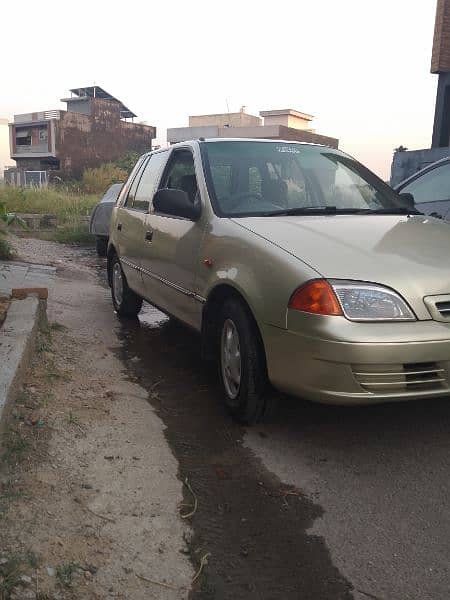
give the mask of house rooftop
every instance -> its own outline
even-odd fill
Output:
[[[110,94],[101,87],[95,85],[95,86],[75,88],[71,89],[70,91],[72,95],[70,98],[62,98],[63,102],[80,100],[81,101],[87,98],[98,98],[115,101],[120,105],[121,118],[133,118],[138,116],[129,109],[118,99]]]
[[[300,118],[309,121],[313,120],[314,116],[292,109],[279,109],[277,110],[260,111],[260,116],[265,117],[277,116],[288,115]]]

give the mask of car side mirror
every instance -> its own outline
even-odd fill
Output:
[[[200,204],[198,201],[193,203],[190,199],[188,194],[184,190],[163,188],[157,191],[153,198],[153,205],[156,212],[188,219],[196,222],[200,218],[201,210]]]
[[[401,204],[404,208],[411,209],[411,210],[415,208],[415,202],[413,194],[406,192],[402,193],[398,193],[401,200]]]

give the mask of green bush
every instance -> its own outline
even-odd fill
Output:
[[[0,232],[0,260],[10,260],[15,257],[15,252],[13,248],[7,239],[5,233]]]
[[[134,167],[139,158],[143,153],[138,152],[134,151],[129,151],[121,158],[113,162],[115,166],[126,171],[128,175]]]
[[[111,163],[107,163],[97,168],[89,169],[85,169],[82,176],[81,185],[83,190],[88,193],[102,193],[114,183],[120,183],[125,181],[128,175],[127,171]]]

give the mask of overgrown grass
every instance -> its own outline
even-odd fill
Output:
[[[94,243],[94,237],[89,234],[86,222],[81,218],[90,215],[92,208],[99,200],[99,194],[85,194],[69,187],[49,187],[45,189],[38,189],[0,186],[0,203],[4,204],[8,212],[19,213],[56,214],[58,226],[54,232],[49,232],[42,237],[62,243],[71,244],[80,244],[85,245]]]
[[[5,233],[0,231],[0,260],[10,260],[14,258],[15,252],[12,246],[8,240]]]
[[[5,600],[9,598],[10,592],[20,583],[20,573],[21,561],[17,557],[9,558],[6,563],[0,565],[0,599]]]
[[[64,563],[56,567],[56,579],[59,584],[63,587],[70,587],[73,582],[73,578],[76,572],[80,570],[80,565],[71,561],[70,563]]]
[[[93,245],[95,242],[95,237],[91,234],[89,232],[85,224],[75,223],[71,225],[66,225],[59,227],[54,231],[45,232],[40,235],[40,238],[65,244],[74,245]]]
[[[84,194],[80,192],[72,191],[68,188],[49,187],[44,189],[25,188],[5,186],[0,186],[0,202],[4,203],[8,212],[23,213],[56,214],[60,225],[73,222],[74,217],[78,217],[84,215],[89,215],[93,207],[99,200],[98,194]]]

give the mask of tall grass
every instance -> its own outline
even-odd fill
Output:
[[[95,194],[84,194],[80,192],[72,191],[68,188],[63,188],[51,187],[43,189],[24,188],[5,186],[0,186],[0,202],[4,204],[8,212],[23,213],[41,213],[56,214],[58,219],[58,224],[64,224],[67,222],[73,221],[74,217],[89,215],[93,207],[99,200],[99,195]]]
[[[53,214],[57,216],[58,227],[55,231],[45,234],[45,238],[66,243],[88,244],[93,243],[93,237],[88,233],[85,221],[81,218],[89,215],[93,207],[100,199],[98,194],[85,194],[75,189],[60,187],[50,187],[43,189],[38,189],[0,186],[0,203],[4,204],[7,212],[20,213]]]

